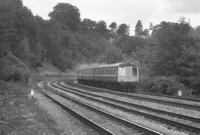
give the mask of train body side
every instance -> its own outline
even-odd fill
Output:
[[[138,82],[139,80],[139,71],[137,66],[127,65],[121,65],[123,66],[110,67],[92,68],[83,70],[79,70],[77,73],[78,82],[79,81],[83,80],[94,81],[111,82],[123,82],[121,83],[128,82]]]

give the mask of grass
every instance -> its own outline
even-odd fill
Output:
[[[36,135],[43,134],[59,134],[62,132],[57,128],[57,124],[54,121],[46,112],[42,110],[35,104],[35,100],[30,99],[27,95],[29,95],[30,91],[30,89],[35,87],[35,84],[39,81],[45,80],[45,77],[38,76],[34,78],[33,77],[30,86],[25,86],[14,84],[7,83],[0,81],[0,135],[5,135],[9,134],[22,135],[32,134]]]

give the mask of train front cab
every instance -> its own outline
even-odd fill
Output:
[[[130,66],[125,66],[123,67],[118,67],[118,79],[117,77],[118,81],[119,82],[138,82],[139,80],[139,76],[138,67]]]
[[[128,92],[133,91],[135,90],[137,83],[139,80],[139,74],[138,67],[136,66],[120,66],[122,67],[118,67],[118,75],[117,80],[119,84],[120,82],[120,86],[121,85],[123,90]]]

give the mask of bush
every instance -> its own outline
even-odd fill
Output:
[[[28,67],[20,60],[11,53],[7,53],[4,57],[0,59],[0,66],[1,64],[0,71],[0,80],[9,81],[20,82],[24,84],[28,84],[28,81],[30,76],[30,72]]]
[[[150,86],[149,84],[150,92],[161,94],[168,95],[176,95],[179,90],[183,91],[183,94],[187,93],[187,89],[184,85],[177,81],[175,77],[171,76],[167,77],[165,76],[160,76],[156,77],[149,82]]]

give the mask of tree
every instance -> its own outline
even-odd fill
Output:
[[[115,31],[117,28],[117,23],[113,22],[109,25],[109,28],[113,31]]]
[[[129,25],[125,24],[121,24],[121,26],[120,24],[117,30],[117,34],[121,36],[128,35],[129,35]]]
[[[177,77],[181,83],[183,83],[188,87],[195,87],[195,85],[192,85],[194,80],[198,78],[199,72],[200,71],[196,70],[200,68],[199,59],[200,61],[199,56],[196,52],[197,49],[199,53],[198,45],[200,40],[191,36],[190,32],[192,29],[189,23],[184,21],[178,22],[180,23],[163,22],[158,26],[157,26],[155,30],[155,34],[159,42],[158,50],[156,54],[156,59],[153,65],[153,69],[156,74],[156,75],[177,76]]]
[[[116,37],[116,35],[117,23],[113,22],[109,25],[110,31],[110,35],[112,38]]]
[[[143,33],[144,36],[149,36],[149,30],[147,29],[145,29]]]
[[[85,20],[84,18],[82,22],[81,23],[81,29],[84,31],[90,31],[94,30],[95,26],[96,26],[96,22],[90,19],[85,18]]]
[[[135,28],[135,34],[136,36],[140,36],[143,35],[143,28],[141,20],[138,20],[136,25]]]
[[[123,55],[120,49],[115,47],[116,46],[108,45],[106,48],[105,54],[104,54],[101,56],[100,56],[99,60],[100,58],[100,62],[111,64],[112,63],[121,62],[123,59]]]
[[[106,22],[101,20],[102,21],[97,22],[95,29],[96,33],[97,32],[102,36],[103,36],[107,35],[108,31],[107,29]]]
[[[57,4],[54,8],[54,10],[50,13],[49,14],[50,18],[51,16],[51,20],[59,21],[68,26],[70,30],[75,31],[77,30],[80,24],[80,16],[79,9],[77,7],[67,3],[61,3]]]

